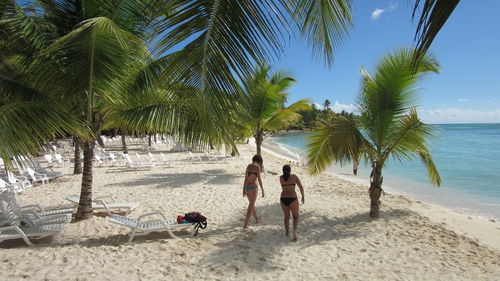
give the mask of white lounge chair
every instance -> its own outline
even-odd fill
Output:
[[[143,163],[139,161],[140,162],[134,162],[130,156],[131,155],[125,154],[123,154],[124,157],[126,161],[126,166],[129,168],[151,168],[155,166],[155,164],[153,163]]]
[[[42,225],[12,226],[0,227],[0,242],[7,240],[22,238],[27,245],[31,246],[35,245],[29,240],[29,237],[40,237],[53,236],[61,234],[64,230],[64,224],[51,224],[49,225]]]
[[[23,190],[26,190],[27,188],[31,188],[32,186],[31,182],[25,177],[16,177],[12,172],[8,171],[7,172],[7,178],[9,183],[14,186],[17,185],[21,185]]]
[[[61,154],[55,153],[55,158],[58,164],[60,164],[60,166],[64,167],[66,163],[70,164],[70,160],[64,158]]]
[[[189,154],[192,160],[193,161],[197,161],[201,162],[202,160],[201,156],[193,154],[191,151],[188,151]]]
[[[30,168],[26,168],[27,172],[33,183],[34,182],[40,182],[43,184],[48,183],[49,181],[47,174],[45,174],[39,173]]]
[[[112,210],[126,210],[127,213],[138,207],[140,203],[134,202],[119,202],[113,195],[109,195],[95,198],[92,202],[92,208],[96,210],[105,210],[110,216]],[[77,195],[71,195],[65,198],[65,199],[78,206],[80,197]]]
[[[51,171],[45,170],[45,169],[41,167],[40,163],[36,158],[32,158],[33,168],[37,173],[46,174],[49,179],[55,179],[64,175],[66,173],[62,172],[57,172],[53,171],[52,167],[50,167]],[[48,156],[51,158],[51,157],[49,154]]]
[[[18,201],[15,193],[11,191],[5,191],[0,193],[0,200],[7,204],[9,209],[11,210],[16,217],[25,217],[30,219],[34,221],[65,223],[70,222],[72,218],[73,208],[56,209],[52,210],[46,210],[41,206],[37,204],[21,206]],[[4,219],[10,219],[4,217]]]
[[[11,190],[17,193],[20,193],[24,191],[24,187],[20,184],[17,184],[13,185],[9,183],[8,183],[2,179],[0,179],[0,191]]]
[[[208,152],[205,152],[205,156],[207,157],[207,161],[217,161],[217,156],[209,154]]]
[[[98,166],[101,166],[103,163],[100,156],[99,155],[95,155],[94,158],[94,159]]]
[[[127,227],[131,229],[130,237],[128,241],[131,242],[135,236],[146,235],[153,232],[167,231],[169,235],[173,238],[177,237],[172,231],[172,229],[183,229],[193,227],[193,229],[188,236],[194,237],[197,233],[197,229],[196,224],[189,223],[181,224],[177,223],[176,219],[168,219],[160,212],[151,212],[140,216],[136,219],[118,215],[114,214],[110,216],[110,222],[118,224]]]
[[[111,153],[109,153],[108,159],[111,163],[112,166],[114,166],[117,161],[117,156],[116,158],[115,154]]]

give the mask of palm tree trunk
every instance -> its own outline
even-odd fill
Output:
[[[374,166],[372,172],[372,178],[370,187],[369,191],[370,201],[370,217],[373,218],[378,218],[380,214],[380,199],[382,191],[382,182],[381,169],[382,168]]]
[[[128,154],[128,149],[127,147],[125,135],[122,133],[121,137],[122,145],[122,149],[124,154]]]
[[[95,141],[84,141],[84,161],[82,181],[81,191],[79,204],[76,216],[76,219],[86,219],[90,217],[93,211],[92,206],[92,191],[93,173],[92,173],[94,153]]]
[[[263,137],[261,133],[259,133],[255,135],[255,138],[257,150],[257,154],[261,156],[262,156],[261,151],[261,146],[263,142]],[[264,173],[264,166],[263,161],[260,165],[262,173],[263,171]]]
[[[82,166],[80,154],[81,152],[81,144],[80,140],[76,137],[73,137],[74,146],[75,150],[74,157],[74,174],[81,174],[82,172]]]

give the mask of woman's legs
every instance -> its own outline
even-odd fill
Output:
[[[295,241],[298,239],[298,233],[299,215],[299,204],[298,199],[297,199],[293,201],[293,202],[289,207],[293,217],[293,233],[292,240]]]
[[[290,208],[281,202],[281,199],[280,201],[282,210],[283,210],[284,215],[284,219],[285,235],[288,236],[289,234],[289,226],[290,212]]]
[[[256,218],[255,205],[255,204],[257,196],[257,190],[255,189],[251,191],[247,191],[246,196],[249,202],[246,216],[244,221],[244,225],[243,227],[245,230],[248,226],[248,223],[251,216],[254,215]]]

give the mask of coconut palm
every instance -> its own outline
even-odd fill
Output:
[[[419,158],[426,167],[430,181],[439,186],[441,180],[429,150],[429,142],[435,140],[433,133],[434,127],[421,122],[415,109],[416,91],[419,83],[423,75],[429,72],[438,72],[439,65],[436,59],[430,55],[424,56],[418,65],[414,75],[412,67],[413,50],[408,49],[400,49],[391,54],[389,53],[377,62],[375,74],[371,76],[366,70],[362,70],[361,90],[357,97],[357,104],[360,116],[354,121],[340,115],[335,115],[331,123],[315,129],[308,143],[308,166],[313,174],[323,171],[333,162],[343,165],[350,161],[359,157],[372,164],[371,183],[369,191],[371,200],[370,209],[370,216],[374,218],[379,217],[379,201],[382,190],[382,170],[389,158],[399,161],[408,160]]]
[[[255,140],[257,148],[257,154],[261,155],[261,148],[265,131],[274,131],[286,128],[291,124],[302,117],[297,111],[309,109],[308,100],[304,99],[292,104],[286,108],[284,105],[289,95],[285,91],[290,87],[295,80],[291,77],[285,76],[283,72],[278,71],[270,75],[270,67],[265,64],[259,64],[254,70],[253,74],[243,81],[243,88],[244,96],[241,103],[242,107],[239,120],[240,124],[246,128],[246,132],[251,133]]]
[[[0,0],[1,30],[7,33],[9,42],[14,42],[18,46],[26,44],[32,48],[23,56],[21,81],[29,81],[28,86],[52,97],[54,102],[66,107],[69,101],[78,101],[80,113],[86,117],[82,121],[91,127],[95,140],[106,122],[101,111],[105,107],[109,93],[138,94],[153,90],[158,87],[165,89],[189,87],[197,95],[198,117],[174,118],[181,113],[171,110],[162,124],[170,123],[185,140],[196,142],[220,137],[201,135],[208,127],[219,128],[210,132],[223,131],[226,109],[235,107],[234,98],[238,88],[237,77],[241,78],[251,72],[253,61],[274,57],[280,54],[286,44],[286,32],[296,32],[310,42],[315,56],[324,58],[329,65],[333,62],[334,52],[346,34],[351,22],[349,0],[327,1],[304,0],[300,1],[234,1],[230,0],[212,1],[190,0],[67,0],[63,1],[45,0],[36,1],[36,8],[28,10],[11,0]],[[81,195],[77,218],[87,218],[91,213],[93,148],[96,142],[87,140],[82,143],[84,154]],[[147,118],[158,118],[156,114],[167,108],[170,101],[151,112],[146,105],[128,112],[129,122],[146,123]],[[129,75],[137,69],[140,76]],[[179,124],[189,124],[185,128]],[[142,112],[146,117],[138,116]]]

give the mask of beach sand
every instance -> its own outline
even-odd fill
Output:
[[[140,202],[140,206],[127,216],[136,218],[145,212],[162,211],[170,218],[192,211],[199,211],[208,217],[208,227],[195,238],[170,239],[167,233],[157,233],[135,238],[133,242],[127,244],[129,229],[108,222],[109,218],[102,213],[84,221],[69,224],[63,234],[55,238],[35,240],[36,247],[27,247],[21,240],[0,242],[0,280],[291,280],[498,280],[500,276],[500,225],[496,223],[465,217],[442,208],[410,200],[404,197],[387,194],[382,198],[381,219],[371,220],[368,215],[369,203],[367,187],[327,174],[311,177],[302,167],[292,166],[292,172],[299,176],[305,188],[306,197],[305,204],[301,205],[299,241],[293,243],[284,234],[282,223],[283,217],[279,202],[281,188],[278,179],[282,165],[289,162],[264,151],[266,172],[263,176],[266,197],[259,197],[256,204],[258,215],[262,217],[262,224],[251,223],[248,231],[241,230],[248,201],[241,195],[245,168],[256,148],[250,145],[240,145],[240,156],[226,161],[193,163],[185,152],[173,167],[155,167],[149,170],[134,171],[119,167],[94,167],[94,196],[113,194],[123,201]],[[46,185],[39,185],[18,196],[22,205],[37,203],[50,208],[68,206],[65,196],[79,194],[81,175],[67,175]],[[177,154],[168,157],[177,158]]]

